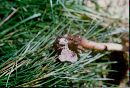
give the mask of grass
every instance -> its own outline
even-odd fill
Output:
[[[56,61],[57,55],[53,53],[55,51],[51,48],[57,36],[61,36],[65,34],[79,34],[89,39],[97,41],[108,41],[111,36],[106,34],[111,31],[111,28],[103,27],[101,25],[103,21],[101,20],[95,20],[91,19],[91,16],[95,17],[94,13],[97,13],[92,11],[86,7],[82,6],[81,3],[75,2],[70,3],[69,1],[59,0],[4,0],[0,2],[0,23],[12,12],[11,8],[18,8],[18,11],[6,22],[0,27],[0,82],[0,86],[7,87],[62,87],[66,88],[75,87],[82,87],[91,88],[100,86],[99,84],[100,80],[110,80],[105,77],[110,69],[108,67],[111,63],[106,60],[102,62],[96,62],[96,60],[101,59],[108,58],[107,56],[110,52],[98,52],[94,54],[92,50],[87,50],[82,54],[80,58],[77,62],[73,64],[67,63],[61,63]],[[104,38],[103,34],[107,35]],[[101,16],[96,16],[99,18]]]

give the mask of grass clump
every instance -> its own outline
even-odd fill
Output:
[[[108,67],[111,62],[108,63],[106,59],[105,62],[96,62],[96,60],[101,59],[108,58],[107,55],[110,52],[100,52],[93,54],[92,50],[87,50],[82,54],[80,58],[77,62],[73,64],[67,63],[61,63],[56,61],[57,56],[53,54],[54,50],[52,49],[53,43],[57,36],[61,36],[65,34],[79,34],[89,39],[99,41],[107,41],[110,36],[106,34],[109,33],[111,28],[106,28],[101,26],[102,20],[93,20],[88,16],[92,16],[90,9],[83,7],[81,1],[79,4],[78,0],[74,1],[54,0],[5,0],[1,1],[0,8],[0,22],[4,20],[11,12],[11,8],[18,8],[18,11],[6,22],[0,27],[0,82],[0,86],[9,87],[68,87],[66,88],[75,87],[84,87],[88,88],[99,87],[101,80],[111,80],[105,77],[110,69]]]

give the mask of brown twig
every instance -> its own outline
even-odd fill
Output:
[[[101,50],[116,51],[127,51],[128,49],[125,45],[114,43],[99,43],[85,39],[85,38],[78,36],[70,36],[69,34],[68,39],[71,41],[69,42],[74,42],[78,43],[78,45],[86,49],[90,49]]]
[[[126,51],[126,50],[123,45],[115,43],[99,43],[87,40],[83,38],[82,37],[82,41],[81,39],[80,45],[84,47],[85,48],[94,49],[99,50],[103,50],[116,51]]]
[[[12,8],[13,10],[13,12],[0,23],[0,27],[13,16],[18,10],[19,9]]]

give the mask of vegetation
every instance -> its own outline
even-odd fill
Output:
[[[54,53],[54,49],[52,47],[55,40],[58,36],[62,36],[65,34],[73,34],[71,35],[79,34],[83,36],[88,39],[100,42],[104,42],[108,41],[114,37],[115,40],[118,40],[117,36],[114,36],[112,34],[114,27],[113,25],[109,26],[109,27],[101,25],[104,23],[104,19],[92,19],[95,12],[81,4],[83,3],[77,0],[73,1],[65,0],[4,0],[0,1],[0,23],[13,12],[12,8],[18,9],[13,16],[0,26],[0,82],[0,86],[7,87],[57,87],[55,88],[62,87],[66,88],[75,87],[83,87],[89,88],[98,87],[102,85],[105,87],[106,83],[102,80],[112,80],[106,77],[110,69],[110,64],[116,62],[110,62],[108,58],[110,52],[106,51],[100,52],[99,51],[87,50],[81,54],[79,59],[76,63],[72,64],[67,62],[57,62],[57,54]],[[111,86],[116,86],[115,84]],[[118,42],[120,43],[120,39]]]

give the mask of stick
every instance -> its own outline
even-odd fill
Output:
[[[88,49],[102,50],[115,51],[128,51],[129,48],[127,47],[130,47],[122,44],[114,43],[99,43],[92,41],[86,39],[80,36],[73,36],[70,35],[66,37],[68,38],[70,43],[74,42],[72,43],[79,44],[77,45],[83,48]]]
[[[121,45],[123,44],[111,43],[99,43],[92,41],[87,40],[84,38],[82,38],[79,44],[84,48],[93,49],[98,50],[102,50],[115,51],[126,51],[128,50],[124,47],[126,46]]]

